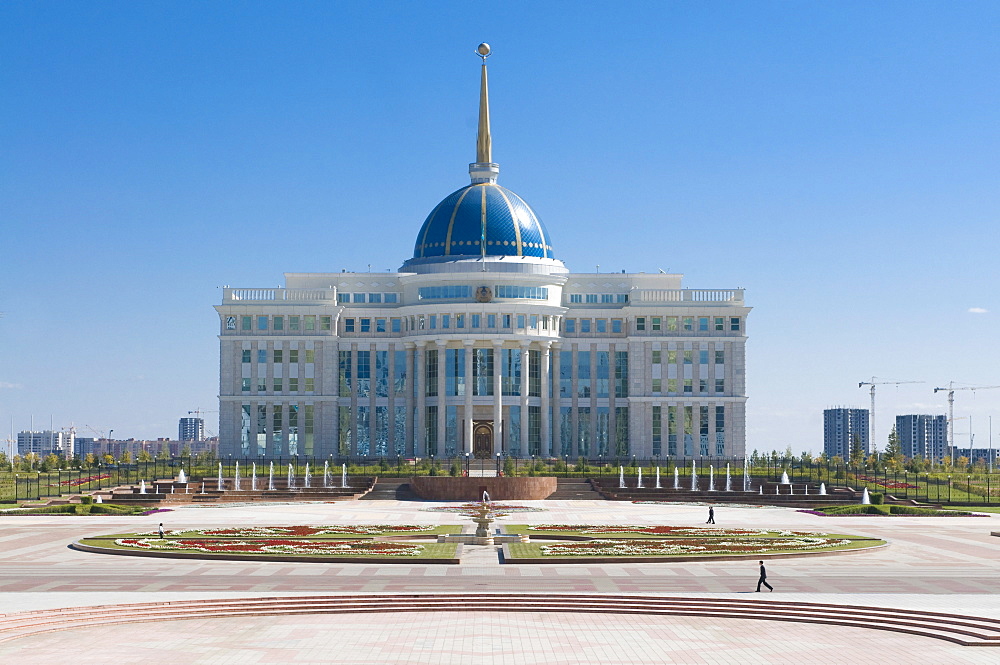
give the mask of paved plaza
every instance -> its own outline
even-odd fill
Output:
[[[359,594],[484,593],[484,611],[224,618],[74,628],[0,642],[0,662],[31,663],[77,662],[308,663],[839,663],[890,659],[912,663],[994,663],[1000,661],[1000,647],[965,647],[937,639],[859,628],[771,621],[674,616],[636,616],[551,612],[488,612],[488,595],[505,593],[641,595],[813,602],[913,609],[1000,618],[1000,539],[989,534],[1000,529],[997,517],[939,518],[818,517],[782,507],[718,507],[717,526],[809,530],[872,536],[890,541],[887,548],[849,554],[772,559],[767,566],[775,592],[755,594],[756,560],[578,565],[502,564],[495,548],[466,547],[460,565],[275,563],[235,561],[193,561],[88,554],[66,548],[81,537],[107,533],[154,530],[160,520],[170,529],[230,526],[359,523],[470,524],[468,517],[424,510],[441,502],[356,501],[320,504],[190,507],[146,517],[0,517],[0,597],[4,613],[53,608],[178,600],[274,596]],[[518,523],[703,525],[708,508],[696,505],[646,505],[601,501],[520,502],[546,511],[512,514],[499,522]]]

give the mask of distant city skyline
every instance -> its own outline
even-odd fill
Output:
[[[0,138],[5,146],[0,211],[4,232],[0,285],[0,428],[77,427],[81,437],[114,429],[115,438],[169,438],[187,413],[218,408],[216,305],[224,285],[278,285],[288,271],[394,270],[412,250],[413,233],[445,192],[460,186],[472,154],[478,81],[469,76],[480,40],[492,44],[493,150],[508,185],[532,203],[572,271],[677,272],[700,288],[746,288],[748,319],[747,451],[823,450],[823,410],[833,405],[869,408],[866,380],[926,382],[878,388],[873,447],[882,450],[897,414],[947,414],[947,395],[934,387],[1000,385],[1000,354],[990,342],[995,336],[1000,265],[995,256],[1000,164],[1000,45],[992,32],[1000,19],[998,3],[893,2],[790,6],[786,3],[677,2],[619,9],[595,3],[497,6],[485,18],[457,10],[465,4],[221,5],[59,5],[11,1],[0,6]],[[1000,388],[955,394],[955,445],[988,448],[990,415],[1000,414]],[[205,429],[218,432],[216,413],[209,413]]]

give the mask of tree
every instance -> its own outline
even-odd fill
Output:
[[[159,460],[167,460],[171,457],[170,453],[169,446],[165,441],[161,445],[156,457]]]
[[[61,460],[59,456],[53,453],[51,453],[45,457],[44,464],[48,470],[58,469],[60,466]]]
[[[103,463],[107,465],[113,465],[115,461],[113,455],[109,453],[107,453],[102,456]]]
[[[190,458],[192,454],[192,449],[190,444],[185,444],[182,448],[180,452],[180,458]]]
[[[95,466],[97,461],[95,455],[92,453],[87,453],[84,458],[84,463],[87,468],[91,468]]]
[[[149,451],[144,448],[138,453],[137,460],[140,462],[146,463],[151,462],[153,458]]]
[[[4,470],[8,470],[10,463],[7,456],[6,452],[0,452],[0,469]]]
[[[865,452],[862,446],[861,441],[860,434],[855,433],[852,438],[852,443],[850,453],[850,460],[852,464],[861,464],[865,459]]]
[[[31,471],[39,464],[39,455],[33,452],[29,452],[22,456],[22,462],[21,466],[23,471]]]
[[[886,465],[891,468],[898,468],[903,464],[904,458],[900,440],[894,425],[888,437],[887,444],[884,455]]]

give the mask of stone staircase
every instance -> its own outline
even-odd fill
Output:
[[[1000,619],[926,611],[819,603],[711,598],[569,594],[493,594],[476,592],[467,594],[390,595],[384,594],[362,595],[248,598],[220,600],[191,600],[52,609],[0,614],[0,643],[24,637],[48,632],[108,625],[196,619],[309,614],[385,613],[418,611],[471,612],[479,611],[587,613],[662,616],[667,624],[671,616],[690,616],[845,626],[915,635],[943,640],[964,646],[1000,647]]]
[[[634,477],[626,477],[626,488],[620,488],[618,478],[605,477],[591,480],[595,490],[609,500],[635,501],[697,502],[722,504],[729,503],[744,503],[774,505],[809,509],[817,506],[860,502],[861,493],[846,488],[830,488],[827,495],[819,495],[819,486],[802,483],[783,484],[768,482],[761,484],[755,481],[753,491],[725,491],[719,488],[720,482],[716,479],[716,490],[709,491],[707,479],[700,479],[697,490],[691,490],[690,479],[682,479],[679,489],[673,489],[673,478],[661,479],[661,488],[650,487],[656,480],[643,479],[645,487],[638,488]],[[742,478],[738,483],[734,481],[733,485],[742,488]]]
[[[94,496],[101,496],[102,502],[123,505],[157,506],[164,504],[190,503],[194,504],[217,503],[286,501],[331,501],[356,500],[371,491],[378,479],[370,477],[351,477],[348,488],[336,487],[288,487],[285,479],[275,480],[274,489],[266,489],[267,481],[258,479],[258,485],[266,488],[254,490],[249,489],[250,479],[241,479],[241,490],[232,489],[233,479],[224,479],[222,491],[217,488],[217,482],[215,478],[182,483],[174,480],[155,480],[148,484],[147,493],[143,494],[138,486],[126,486],[95,492]]]
[[[378,480],[369,492],[360,497],[361,500],[394,500],[398,501],[413,500],[420,500],[418,496],[411,491],[408,479],[390,478]]]
[[[603,500],[605,497],[595,490],[590,480],[579,478],[557,478],[557,488],[555,492],[546,498],[549,500]]]

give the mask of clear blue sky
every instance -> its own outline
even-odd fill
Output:
[[[467,164],[474,158],[478,65],[472,49],[482,40],[494,46],[490,72],[495,159],[502,166],[501,181],[533,204],[571,270],[681,271],[690,288],[746,288],[750,305],[748,449],[821,450],[823,407],[868,404],[868,393],[856,384],[873,376],[928,383],[879,388],[879,446],[895,413],[944,412],[945,397],[930,390],[951,380],[973,385],[1000,385],[997,339],[1000,184],[1000,2],[898,2],[420,3],[106,2],[3,2],[0,17],[0,428],[75,424],[124,437],[176,436],[176,420],[195,408],[216,409],[219,286],[278,286],[285,271],[394,270],[408,257],[422,220],[441,198],[467,182]],[[956,416],[972,416],[977,445],[987,443],[987,416],[1000,414],[1000,389],[957,393]]]

